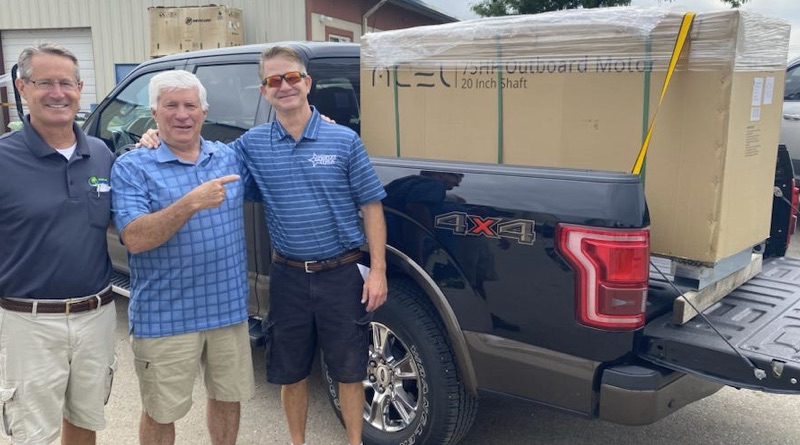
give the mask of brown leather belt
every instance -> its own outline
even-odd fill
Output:
[[[69,299],[62,302],[40,301],[33,299],[25,301],[0,297],[0,308],[7,310],[16,312],[37,313],[61,313],[66,314],[83,312],[95,309],[99,307],[107,304],[114,300],[114,294],[110,286],[108,288],[95,295],[78,299]]]
[[[307,273],[313,273],[332,269],[359,261],[362,257],[362,251],[355,249],[346,252],[339,256],[323,260],[304,261],[300,261],[288,259],[275,252],[273,256],[273,262],[296,268],[302,269]]]

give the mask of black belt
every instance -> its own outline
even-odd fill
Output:
[[[32,299],[28,301],[23,301],[0,297],[0,308],[11,311],[18,312],[34,313],[34,308],[36,313],[61,313],[66,314],[83,312],[95,309],[99,307],[107,304],[114,300],[114,294],[110,286],[96,295],[75,299],[64,300],[63,302],[39,301]]]
[[[273,262],[284,265],[305,270],[306,273],[312,273],[332,269],[359,261],[362,257],[362,251],[355,249],[346,252],[339,256],[323,260],[317,260],[303,261],[287,259],[276,252],[273,256]]]

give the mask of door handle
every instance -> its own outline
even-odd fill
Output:
[[[785,120],[800,121],[800,114],[783,114],[783,119]]]

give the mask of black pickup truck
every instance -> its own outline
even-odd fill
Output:
[[[726,386],[792,394],[800,391],[800,336],[797,329],[800,306],[800,261],[783,257],[794,225],[791,197],[796,198],[791,165],[784,149],[778,158],[772,236],[755,250],[764,257],[763,271],[685,325],[672,322],[673,302],[682,290],[672,284],[668,264],[649,256],[649,214],[640,177],[618,173],[372,157],[373,163],[388,192],[385,204],[388,232],[389,300],[375,315],[364,406],[365,444],[456,444],[466,435],[476,414],[480,395],[491,393],[520,398],[581,415],[629,425],[649,424]],[[86,120],[84,131],[105,141],[114,152],[137,140],[152,125],[147,94],[148,79],[162,70],[185,69],[196,73],[208,90],[210,108],[203,133],[206,139],[231,141],[253,126],[272,120],[275,113],[259,94],[258,59],[265,44],[178,54],[145,62],[128,75]],[[309,101],[339,123],[360,131],[358,44],[292,43],[304,57],[314,82]],[[248,205],[245,211],[252,317],[263,318],[267,307],[271,248],[262,205]],[[116,273],[115,290],[126,293],[126,254],[113,231],[108,234]],[[336,385],[330,384],[330,399],[337,408]]]

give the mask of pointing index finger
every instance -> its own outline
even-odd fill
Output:
[[[240,175],[232,174],[233,175],[228,175],[218,178],[221,184],[226,184],[232,182],[237,181],[241,179]]]

